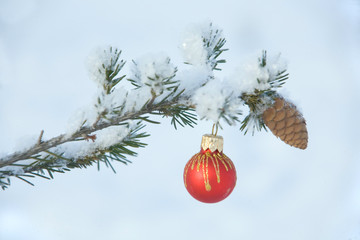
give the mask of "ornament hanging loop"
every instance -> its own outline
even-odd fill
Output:
[[[218,130],[218,124],[217,123],[215,124],[214,122],[212,129],[212,135],[217,136]],[[215,134],[214,135],[214,131],[215,129]],[[215,126],[216,127],[216,131],[215,128]]]

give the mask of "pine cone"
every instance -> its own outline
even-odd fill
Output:
[[[300,112],[296,108],[296,106],[288,102],[282,98],[279,97],[275,99],[273,106],[264,111],[262,116],[265,124],[272,132],[276,136],[286,143],[292,146],[302,149],[306,149],[308,141],[308,134],[305,120]]]

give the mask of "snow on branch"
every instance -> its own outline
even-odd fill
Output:
[[[170,91],[178,86],[178,81],[173,79],[176,75],[177,69],[171,62],[169,57],[162,55],[154,55],[145,56],[139,60],[133,62],[132,77],[128,79],[135,87],[140,88],[149,88],[149,91],[156,96],[162,95],[164,91]]]
[[[208,24],[200,24],[196,26],[192,26],[185,34],[184,39],[182,44],[183,54],[185,59],[185,63],[193,65],[199,67],[207,67],[213,70],[219,70],[221,69],[216,67],[219,63],[223,63],[227,62],[223,59],[217,59],[223,52],[229,50],[223,48],[226,42],[225,38],[223,38],[221,29],[214,27],[212,23]]]
[[[145,123],[159,124],[150,116],[159,115],[170,117],[175,128],[180,125],[193,127],[196,123],[197,117],[211,121],[219,125],[221,120],[230,125],[241,123],[241,130],[247,131],[252,122],[257,125],[259,131],[264,125],[261,116],[262,112],[274,102],[274,98],[278,96],[277,89],[282,86],[287,79],[286,66],[279,55],[268,57],[265,50],[259,58],[242,65],[231,77],[221,79],[215,75],[215,70],[220,70],[219,65],[226,61],[219,58],[223,52],[227,50],[224,46],[226,42],[221,30],[211,23],[195,27],[186,33],[182,45],[182,49],[186,65],[181,65],[180,72],[168,56],[162,54],[158,55],[147,55],[132,61],[131,72],[128,79],[121,72],[126,61],[121,59],[121,51],[116,48],[110,47],[97,49],[88,58],[88,66],[90,78],[98,83],[99,92],[93,103],[72,117],[66,133],[49,139],[42,139],[43,131],[36,143],[25,149],[20,149],[14,153],[0,158],[0,186],[4,189],[10,185],[10,178],[15,177],[30,183],[29,178],[34,177],[53,178],[53,172],[64,172],[74,168],[83,168],[96,164],[99,168],[101,163],[115,170],[111,163],[116,162],[129,163],[128,156],[136,156],[135,149],[146,145],[142,139],[150,135],[144,131]],[[135,87],[127,91],[121,83],[125,79]],[[244,105],[249,107],[249,115],[240,120]]]
[[[265,110],[274,104],[274,100],[280,96],[276,89],[280,88],[288,78],[288,74],[286,68],[287,66],[285,61],[281,58],[280,54],[268,56],[266,51],[262,51],[261,56],[255,61],[249,62],[243,65],[238,71],[236,75],[233,79],[237,80],[238,84],[237,88],[243,90],[239,95],[244,102],[250,109],[249,114],[244,119],[240,128],[246,134],[250,129],[254,135],[255,130],[259,131],[263,128],[266,129],[266,127],[262,115]]]

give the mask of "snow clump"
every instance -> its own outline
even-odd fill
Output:
[[[207,68],[212,69],[216,62],[216,60],[213,55],[214,55],[214,49],[219,40],[222,38],[222,30],[216,27],[214,27],[212,23],[207,22],[202,24],[194,25],[188,28],[183,35],[183,38],[181,46],[182,51],[185,62],[192,65],[196,67]]]
[[[246,63],[241,64],[235,71],[233,75],[229,78],[229,82],[238,93],[245,93],[252,94],[256,90],[266,90],[272,88],[268,80],[273,79],[281,72],[286,70],[287,66],[286,61],[280,58],[280,54],[276,54],[278,55],[267,56],[266,60],[266,64],[265,68],[260,65],[259,59],[254,56],[247,60]],[[258,57],[261,54],[257,54]]]
[[[115,50],[113,50],[110,46],[108,47],[99,47],[93,50],[91,54],[88,57],[86,63],[90,78],[95,82],[102,86],[107,83],[106,82],[106,76],[105,69],[110,69],[114,71],[116,67],[115,60],[116,59],[118,54],[120,54]]]
[[[176,74],[177,68],[170,62],[170,58],[168,56],[161,54],[149,54],[135,61],[132,70],[132,76],[130,79],[136,87],[147,87],[151,89],[157,96],[162,94],[166,88],[171,86],[166,86],[166,84],[172,82],[172,80]]]

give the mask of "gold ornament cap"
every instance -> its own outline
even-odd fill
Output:
[[[223,143],[224,141],[222,136],[217,136],[210,134],[206,134],[202,136],[201,146],[202,150],[206,151],[208,149],[212,152],[216,151],[217,149],[219,152],[223,152]]]

